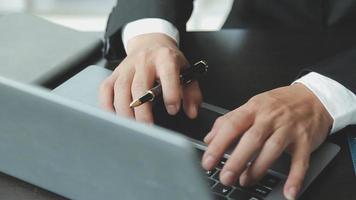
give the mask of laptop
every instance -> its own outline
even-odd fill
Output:
[[[200,167],[200,156],[206,147],[200,142],[175,131],[156,126],[151,126],[143,124],[108,113],[88,104],[62,97],[45,90],[26,85],[4,78],[0,78],[0,106],[1,110],[0,121],[0,171],[71,199],[126,199],[130,200],[147,199],[151,200],[166,199],[180,200],[185,199],[234,199],[238,200],[283,199],[282,189],[287,173],[282,169],[288,165],[287,160],[281,160],[280,167],[276,166],[255,186],[247,188],[243,188],[238,185],[231,187],[226,187],[219,183],[218,174],[229,155],[225,156],[215,170],[204,172]],[[304,185],[303,192],[316,177],[337,154],[339,147],[333,144],[325,143],[312,155],[310,167]],[[90,67],[61,86],[60,91],[64,91],[64,85],[74,87],[81,84],[76,83],[78,77],[93,78],[84,80],[99,83],[99,78],[87,77],[94,75],[96,70],[104,70],[98,67]],[[202,109],[213,115],[222,115],[225,110],[205,103]],[[92,86],[84,84],[85,88]]]
[[[216,118],[228,112],[226,109],[206,103],[202,103],[197,119],[193,120],[187,118],[182,111],[173,117],[167,114],[162,102],[157,101],[154,107],[155,124],[160,126],[180,133],[187,137],[192,141],[194,145],[204,150],[206,145],[201,142],[205,136],[210,130]],[[100,83],[112,73],[112,71],[99,66],[89,66],[81,72],[53,90],[53,92],[59,95],[82,103],[88,105],[99,108],[98,94]],[[289,171],[290,161],[289,156],[285,154],[271,167],[270,173],[256,187],[248,188],[248,192],[239,193],[242,197],[235,199],[284,199],[282,195],[284,182]],[[339,150],[339,147],[333,144],[326,144],[315,153],[315,159],[312,159],[310,169],[305,181],[304,188],[301,190],[304,191],[336,154]],[[225,187],[219,183],[218,175],[222,165],[219,165],[217,169],[206,172],[208,176],[208,181],[212,190],[217,199],[227,199],[220,196],[228,197],[228,199],[233,199],[234,194],[233,191],[239,192],[235,189],[241,186],[233,187]],[[225,154],[227,159],[232,149]],[[224,163],[226,160],[224,159],[220,162]],[[321,162],[325,164],[320,165]],[[320,156],[316,156],[318,153]],[[321,156],[323,154],[326,156]]]

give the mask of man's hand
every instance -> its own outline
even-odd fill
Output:
[[[174,115],[180,110],[181,102],[183,99],[183,108],[188,117],[193,118],[197,117],[198,108],[202,100],[202,95],[197,82],[193,82],[187,86],[182,87],[180,84],[179,74],[183,67],[188,67],[188,63],[182,52],[180,52],[175,41],[163,34],[155,33],[138,36],[130,40],[128,44],[127,56],[111,75],[102,84],[100,90],[100,103],[103,108],[110,111],[115,111],[120,115],[137,119],[138,121],[150,123],[153,123],[152,107],[151,103],[146,103],[132,110],[129,106],[132,100],[138,98],[148,90],[153,87],[155,80],[161,81],[164,103],[169,114]]]
[[[231,156],[226,163],[220,174],[220,179],[223,184],[230,185],[239,179],[241,185],[246,186],[258,181],[267,171],[272,164],[282,153],[285,150],[290,153],[292,158],[290,172],[284,188],[284,194],[287,199],[295,199],[302,186],[304,178],[308,168],[310,155],[326,138],[332,125],[333,120],[327,111],[316,96],[302,84],[297,84],[290,86],[276,89],[258,95],[250,99],[247,103],[233,111],[217,119],[211,131],[204,140],[208,144],[208,148],[203,157],[202,162],[203,167],[207,170],[212,169],[218,162],[223,155],[224,151],[234,142],[240,139]]]

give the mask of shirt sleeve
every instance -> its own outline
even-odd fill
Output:
[[[345,87],[341,84],[334,80],[322,75],[315,72],[312,72],[296,80],[294,83],[300,83],[304,85],[312,91],[318,98],[322,103],[333,119],[333,123],[331,133],[334,133],[351,124],[356,124],[356,95],[351,91]]]
[[[129,40],[137,36],[145,34],[154,33],[161,33],[166,35],[173,39],[178,45],[179,43],[179,32],[175,26],[171,23],[166,20],[158,18],[147,18],[143,19],[140,19],[129,23],[124,26],[122,33],[122,40],[124,45],[125,51],[127,51],[127,47]]]

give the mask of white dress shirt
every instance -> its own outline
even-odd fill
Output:
[[[348,125],[356,124],[356,95],[338,82],[320,74],[313,72],[311,72],[295,81],[293,83],[300,83],[304,85],[314,93],[322,103],[333,119],[333,123],[331,133],[334,133]],[[126,51],[127,47],[128,41],[133,38],[140,35],[150,33],[163,33],[170,37],[179,44],[179,33],[175,26],[166,20],[157,18],[147,18],[134,21],[127,24],[122,31],[122,40]]]

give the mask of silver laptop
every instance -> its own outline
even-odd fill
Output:
[[[266,177],[258,184],[250,188],[242,188],[238,185],[228,188],[221,185],[216,177],[224,163],[224,158],[215,170],[204,173],[200,167],[199,152],[204,151],[204,146],[199,142],[195,142],[179,133],[155,126],[148,126],[104,112],[92,106],[64,98],[43,90],[15,82],[4,78],[0,78],[0,155],[1,159],[0,171],[16,177],[71,199],[121,199],[125,200],[158,199],[198,199],[242,199],[272,199],[276,200],[283,199],[282,188],[286,178],[286,172],[282,169],[288,165],[286,160],[281,160],[280,168],[271,169]],[[335,156],[339,150],[337,146],[330,144],[325,144],[313,154],[309,171],[305,181],[305,189]],[[82,84],[72,81],[80,76],[90,78],[82,81],[97,83],[101,82],[93,77],[87,77],[94,75],[98,67],[92,67],[65,83],[72,88]],[[224,111],[216,107],[205,104],[204,109],[214,112]],[[92,86],[83,84],[85,88]]]

